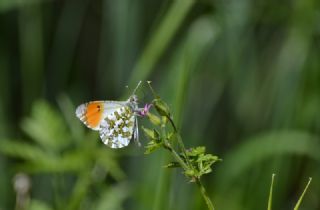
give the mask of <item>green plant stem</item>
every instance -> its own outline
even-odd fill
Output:
[[[189,167],[183,160],[179,155],[172,147],[169,142],[165,141],[164,147],[171,152],[177,162],[179,162],[179,163],[184,170],[189,170]]]
[[[200,180],[200,178],[196,178],[196,183],[199,188],[203,198],[204,198],[204,199],[209,210],[214,210],[214,208],[213,204],[208,195],[205,188],[202,184]]]
[[[305,188],[304,189],[303,193],[302,194],[299,199],[294,208],[294,210],[298,210],[302,201],[303,198],[312,180],[312,178],[310,177],[308,182]]]
[[[268,202],[268,206],[267,210],[271,210],[272,208],[272,199],[273,187],[275,174],[272,174],[272,179],[270,189]]]
[[[183,160],[180,156],[166,139],[162,142],[164,142],[163,147],[171,152],[176,161],[177,161],[184,170],[185,171],[195,170],[189,159],[188,155],[187,155],[185,147],[181,137],[175,124],[169,113],[168,112],[165,116],[170,123],[173,129],[177,139],[179,147],[185,158],[185,160]],[[202,184],[200,180],[200,177],[194,176],[192,176],[192,181],[195,181],[200,191],[202,196],[204,199],[207,206],[209,210],[214,210],[214,208],[213,204],[208,195],[205,188]],[[151,83],[149,80],[148,85],[153,95],[156,99],[160,99],[160,98],[153,89],[151,85],[149,84]],[[163,134],[165,134],[165,130],[162,130],[162,135],[167,136]]]
[[[183,153],[187,161],[188,166],[192,168],[193,168],[193,167],[186,153],[186,150],[181,137],[175,124],[173,120],[170,116],[171,115],[169,115],[164,116],[168,119],[171,125],[172,126],[176,136],[177,136],[177,139],[180,149]],[[156,93],[152,87],[150,83],[152,82],[150,81],[147,82],[147,83],[153,95],[156,99],[160,99],[160,98]]]
[[[188,164],[185,163],[185,162],[171,146],[169,142],[165,141],[165,145],[164,143],[165,148],[169,150],[172,154],[176,160],[181,166],[185,171],[190,170],[190,168],[193,169],[193,167],[191,163],[189,161],[188,157],[186,153],[186,150],[181,137],[178,132],[176,127],[171,117],[167,116],[166,115],[167,118],[170,122],[173,128],[175,133],[177,136],[178,143],[180,147],[180,148],[184,154],[187,162]],[[214,208],[213,204],[208,195],[205,188],[202,184],[200,178],[201,177],[193,177],[200,191],[202,196],[204,199],[207,206],[209,210],[214,210]]]
[[[192,168],[193,170],[193,167],[186,153],[186,150],[181,137],[171,117],[167,115],[166,117],[169,121],[173,128],[176,136],[177,136],[178,146],[179,144],[180,149],[183,153],[186,159],[188,166]]]

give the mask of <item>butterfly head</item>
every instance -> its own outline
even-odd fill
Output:
[[[131,110],[137,110],[138,108],[138,99],[137,95],[133,94],[135,95],[131,95],[127,101],[128,105],[133,109]]]

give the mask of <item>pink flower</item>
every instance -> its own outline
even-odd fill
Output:
[[[149,111],[150,107],[151,109],[152,104],[145,104],[144,109],[143,107],[139,113],[140,115],[144,117],[145,116],[146,116]]]

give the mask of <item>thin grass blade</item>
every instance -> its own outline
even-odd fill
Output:
[[[272,208],[272,197],[273,187],[275,174],[272,174],[272,179],[270,189],[268,202],[268,206],[267,210],[271,210]]]
[[[303,198],[312,180],[312,178],[310,177],[308,182],[302,194],[299,199],[294,208],[294,210],[298,210],[302,201]]]

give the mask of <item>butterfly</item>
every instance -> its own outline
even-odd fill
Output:
[[[128,145],[132,139],[136,141],[140,146],[138,139],[139,134],[138,131],[138,123],[137,116],[143,115],[147,112],[146,107],[142,109],[138,108],[138,97],[134,94],[129,97],[128,101],[93,101],[79,105],[76,109],[76,115],[87,127],[97,131],[99,131],[100,137],[103,143],[108,146],[112,148],[120,148],[124,147]],[[134,92],[135,92],[140,83],[139,83]],[[151,107],[147,107],[148,110]]]

